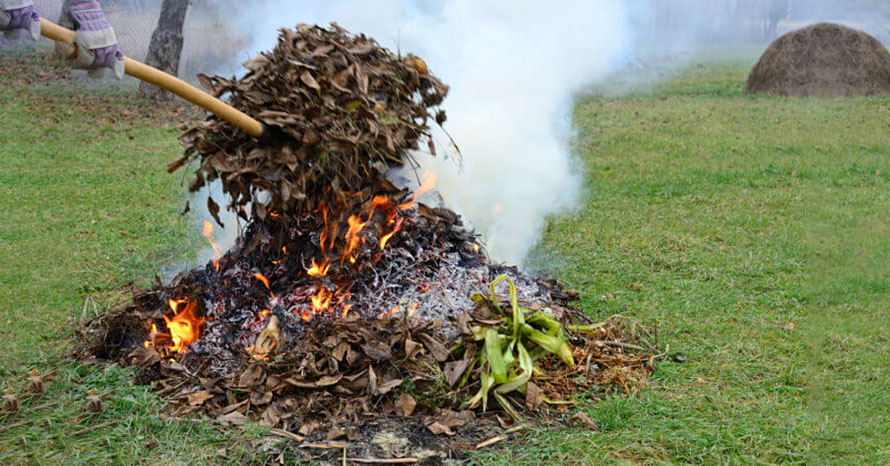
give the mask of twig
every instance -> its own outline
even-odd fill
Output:
[[[85,300],[84,305],[82,311],[81,320],[81,324],[87,321],[87,316],[88,304],[92,303],[92,307],[94,312],[94,316],[98,316],[99,312],[96,304],[94,299],[89,294]]]
[[[166,396],[167,395],[175,391],[184,385],[189,381],[185,380],[174,386],[170,386],[160,390],[155,393],[160,397]]]
[[[494,437],[482,442],[475,446],[475,449],[480,449],[500,442],[508,439],[510,437],[507,435],[501,435]]]
[[[300,445],[299,444],[299,448],[305,448],[328,449],[339,449],[346,448],[346,444],[340,443],[333,444],[313,443],[304,443]]]
[[[51,402],[36,406],[32,408],[27,409],[24,413],[29,414],[33,412],[51,407],[53,407],[59,404],[61,402],[57,401],[53,401],[55,402]]]
[[[525,429],[529,426],[525,424],[520,424],[509,429],[504,432],[506,434],[511,434]]]
[[[509,435],[525,429],[528,426],[525,424],[520,424],[508,429],[502,434],[482,442],[476,445],[475,449],[480,449],[508,439]]]
[[[272,434],[283,437],[288,438],[297,442],[303,442],[305,439],[305,437],[292,433],[283,429],[273,428],[268,429]]]
[[[71,437],[76,436],[106,427],[117,423],[119,420],[113,420],[83,429],[77,431],[71,434],[70,433]]]
[[[595,340],[594,343],[603,345],[612,346],[635,350],[640,351],[647,351],[646,349],[640,346],[628,343],[617,341]]]
[[[26,420],[20,421],[16,423],[10,424],[4,426],[0,426],[0,433],[2,433],[6,431],[29,424],[34,420],[32,419],[28,419]]]
[[[411,458],[394,458],[390,459],[368,458],[346,458],[347,461],[356,463],[375,464],[409,464],[418,463],[420,460],[417,458],[409,457]]]
[[[26,410],[22,410],[20,414],[30,414],[37,411],[58,405],[61,402],[56,401],[42,404]],[[19,427],[26,425],[33,421],[33,419],[28,419],[11,424],[0,426],[0,433]]]
[[[656,355],[655,354],[652,358],[655,360],[659,360],[663,359],[669,352],[670,350],[670,346],[671,345],[667,344],[664,352],[660,354]]]
[[[157,420],[158,419],[164,422],[174,421],[189,422],[195,422],[199,423],[204,422],[217,422],[213,419],[197,418],[192,418],[169,416],[157,416]]]

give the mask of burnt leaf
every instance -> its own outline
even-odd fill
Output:
[[[213,197],[208,196],[207,201],[207,205],[208,211],[214,219],[218,225],[225,229],[225,225],[221,221],[219,215],[220,206],[211,198]]]

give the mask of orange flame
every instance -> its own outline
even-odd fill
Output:
[[[474,243],[473,246],[474,251],[475,253],[479,253],[480,248],[478,243]]]
[[[401,305],[398,304],[388,311],[380,312],[382,313],[378,314],[378,319],[382,320],[385,319],[390,318],[399,313],[401,309]]]
[[[204,221],[203,226],[203,236],[205,236],[212,247],[214,252],[214,261],[213,263],[216,271],[219,271],[219,263],[222,256],[222,252],[220,247],[213,242],[213,234],[214,228],[212,224],[207,221]]]
[[[157,327],[155,323],[151,323],[151,328],[149,334],[149,339],[144,342],[144,347],[147,349],[153,344],[152,337],[158,333]]]
[[[353,214],[348,219],[349,228],[345,236],[347,243],[342,258],[341,263],[349,257],[350,263],[355,263],[356,259],[355,257],[351,255],[356,248],[364,239],[360,234],[366,223],[361,222],[359,218]]]
[[[327,255],[327,249],[333,247],[336,239],[337,230],[336,225],[332,235],[330,235],[330,245],[328,245],[329,228],[328,219],[328,211],[325,203],[321,202],[316,212],[321,212],[323,217],[324,225],[319,237],[319,243],[323,259],[320,264],[313,258],[311,267],[306,271],[310,276],[321,277],[326,276],[329,269],[329,265]]]
[[[398,210],[405,210],[413,207],[417,198],[424,193],[434,189],[436,185],[437,175],[433,172],[428,171],[424,175],[424,180],[420,187],[415,191],[410,201],[407,202],[398,206]]]
[[[333,294],[328,291],[324,286],[320,286],[317,294],[311,297],[312,306],[315,313],[321,313],[329,308],[333,297]]]
[[[400,230],[403,223],[404,219],[400,217],[396,222],[395,228],[389,233],[383,236],[380,241],[380,249],[383,250],[386,244],[392,236],[396,234]]]
[[[312,266],[307,270],[307,274],[311,276],[322,277],[326,276],[328,272],[329,266],[327,258],[325,258],[322,264],[317,264],[314,258],[312,260]]]
[[[388,198],[382,195],[378,195],[373,198],[370,211],[367,219],[366,223],[371,221],[376,210],[381,207],[386,206],[391,204]]]
[[[255,273],[254,277],[261,281],[269,291],[272,298],[274,299],[275,295],[274,294],[271,290],[269,281],[264,275],[260,273]]]
[[[197,302],[193,301],[187,302],[183,300],[176,301],[171,299],[168,304],[174,313],[174,318],[168,318],[165,314],[164,318],[173,341],[173,345],[170,349],[175,352],[180,353],[184,353],[190,345],[197,341],[200,336],[200,330],[206,319],[197,317],[193,314],[197,307]],[[179,311],[179,304],[185,304],[184,309]]]

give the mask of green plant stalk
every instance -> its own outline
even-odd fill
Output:
[[[508,367],[501,351],[498,335],[495,329],[488,329],[485,331],[484,356],[488,361],[491,374],[497,384],[504,383],[507,379],[507,367]]]
[[[525,323],[522,328],[523,334],[541,347],[550,352],[557,355],[562,361],[570,367],[574,367],[575,364],[571,349],[566,341],[557,337],[551,336],[537,330]]]

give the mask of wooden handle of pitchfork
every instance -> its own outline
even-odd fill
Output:
[[[251,136],[260,137],[264,135],[264,128],[263,124],[244,113],[201,90],[177,78],[157,69],[126,57],[125,58],[125,73],[138,79],[157,86],[173,93],[186,100],[211,112],[220,118],[243,130]],[[52,40],[74,45],[76,32],[60,26],[41,18],[41,31],[42,35]]]

